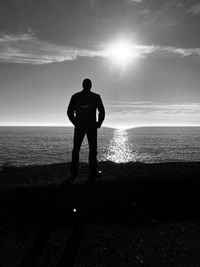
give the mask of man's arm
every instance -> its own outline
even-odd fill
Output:
[[[69,120],[73,123],[71,124],[75,125],[75,108],[73,96],[72,96],[70,101],[69,104],[67,111],[67,113]]]
[[[98,112],[98,117],[97,128],[100,128],[105,118],[105,109],[102,101],[100,95],[99,98],[97,107],[99,114]]]

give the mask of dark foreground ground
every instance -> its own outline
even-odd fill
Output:
[[[94,186],[87,183],[87,165],[82,163],[79,178],[70,185],[65,180],[69,172],[69,164],[60,164],[19,168],[5,166],[0,174],[0,266],[92,266],[200,266],[200,181],[199,177],[200,169],[200,163],[171,163],[153,164],[131,163],[118,164],[110,162],[103,162],[99,164],[104,173],[103,177],[97,180]]]

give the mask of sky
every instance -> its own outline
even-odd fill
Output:
[[[89,77],[93,84],[92,91],[100,94],[106,109],[106,118],[103,125],[116,128],[123,128],[143,126],[200,126],[200,36],[199,32],[200,18],[200,2],[196,0],[53,0],[0,0],[0,125],[57,125],[67,126],[71,125],[66,115],[67,107],[72,94],[82,90],[82,80]],[[119,43],[124,43],[128,46],[113,52]]]

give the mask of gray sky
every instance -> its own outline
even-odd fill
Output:
[[[199,33],[200,17],[200,3],[196,0],[171,0],[167,1],[154,0],[23,0],[1,0],[0,5],[0,125],[70,125],[69,121],[66,116],[66,109],[71,95],[81,89],[82,80],[87,77],[93,80],[93,91],[101,94],[106,110],[107,117],[104,126],[123,127],[154,125],[200,125],[200,37]],[[133,54],[137,54],[137,58],[132,58],[125,67],[119,64],[115,64],[106,53],[106,48],[112,43],[116,43],[120,40],[129,40]]]

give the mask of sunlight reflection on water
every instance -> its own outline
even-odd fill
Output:
[[[109,144],[107,154],[105,155],[106,159],[107,160],[112,161],[118,163],[123,162],[135,161],[136,159],[131,148],[131,145],[128,138],[128,134],[126,130],[122,129],[116,129],[114,133],[114,137],[111,140]]]

